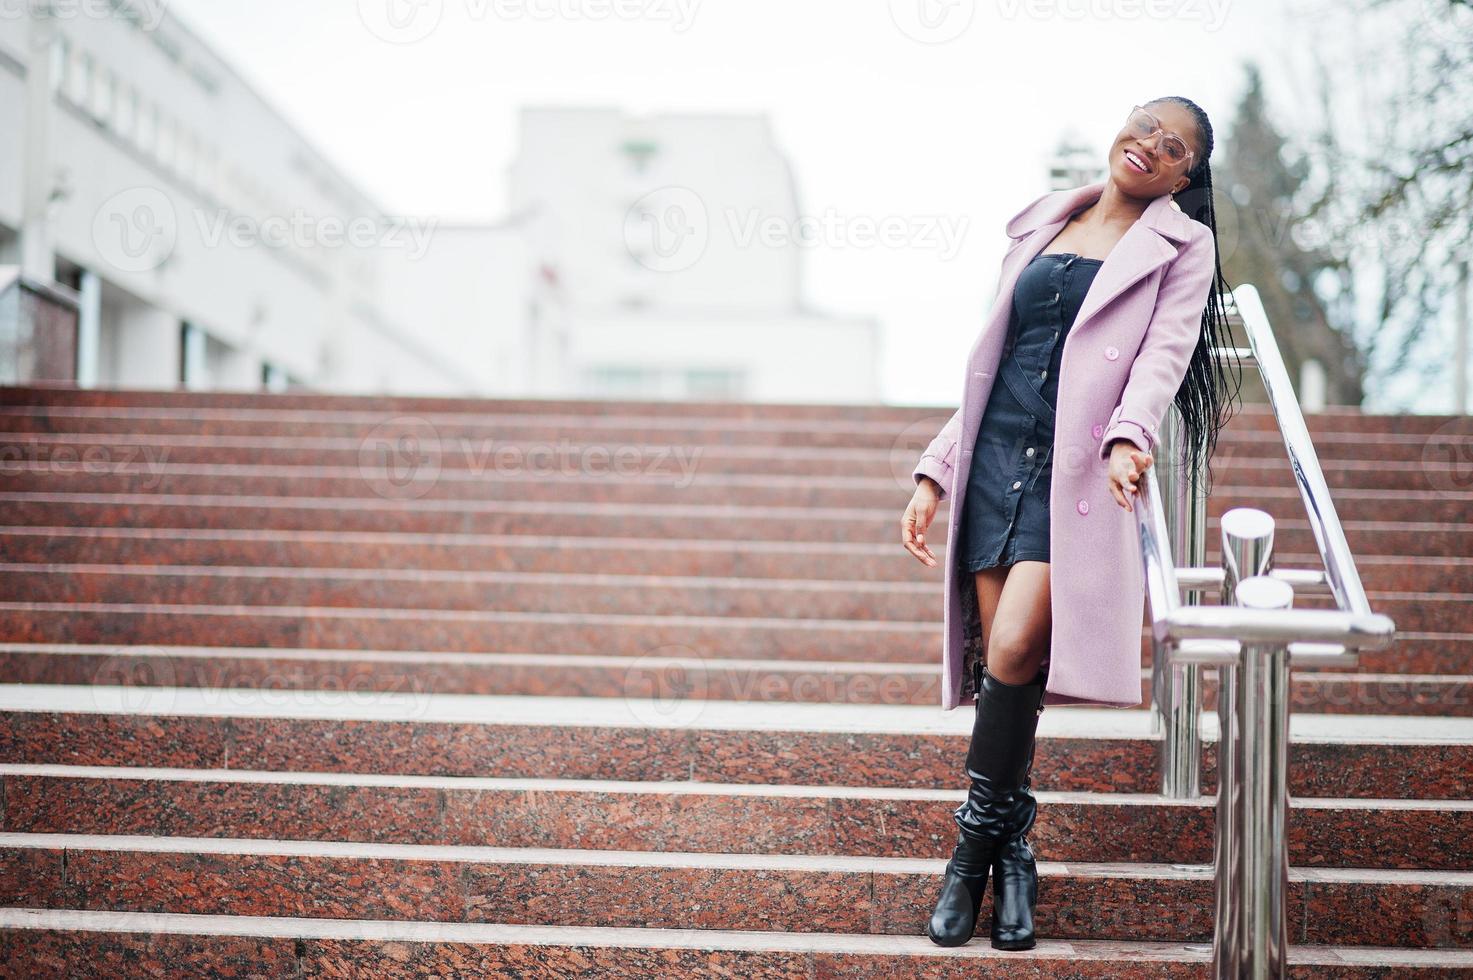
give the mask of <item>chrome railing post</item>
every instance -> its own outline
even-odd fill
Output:
[[[1216,868],[1218,896],[1213,943],[1215,976],[1220,979],[1283,977],[1287,966],[1288,826],[1289,654],[1287,641],[1278,640],[1240,644],[1231,714],[1220,714],[1217,858],[1223,862]],[[1267,575],[1255,575],[1239,581],[1234,592],[1237,606],[1254,610],[1286,610],[1293,604],[1293,589],[1288,583]]]
[[[1171,646],[1153,637],[1151,687],[1152,694],[1151,731],[1162,734],[1160,749],[1161,794],[1173,798],[1192,798],[1200,795],[1200,759],[1201,665],[1171,658]],[[1164,431],[1157,447],[1161,459],[1171,461],[1172,465],[1161,467],[1161,505],[1167,527],[1173,565],[1177,567],[1199,567],[1205,564],[1206,499],[1197,480],[1189,478],[1185,466],[1185,431],[1178,412],[1174,408],[1168,412]],[[1185,604],[1200,603],[1197,593],[1188,593]]]
[[[1218,689],[1217,793],[1215,849],[1214,854],[1216,898],[1215,949],[1223,949],[1237,945],[1241,904],[1238,898],[1239,878],[1232,870],[1241,862],[1242,828],[1235,812],[1242,804],[1242,772],[1239,766],[1241,732],[1237,724],[1239,674],[1236,662],[1217,665]],[[1225,512],[1221,520],[1221,559],[1224,575],[1220,600],[1223,605],[1238,605],[1236,589],[1242,580],[1271,571],[1274,526],[1271,515],[1259,509],[1239,507]]]

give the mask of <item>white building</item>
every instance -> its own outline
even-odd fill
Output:
[[[593,395],[810,401],[879,401],[879,326],[872,318],[839,318],[804,308],[801,292],[802,255],[812,244],[796,198],[790,165],[776,148],[765,116],[625,115],[616,109],[539,108],[522,111],[520,146],[508,178],[513,213],[525,215],[534,250],[561,288],[561,342],[566,352],[564,386]]]
[[[496,225],[454,225],[437,219],[389,215],[355,187],[161,3],[113,4],[56,4],[51,18],[0,17],[0,265],[20,265],[32,279],[69,285],[80,296],[79,379],[85,384],[249,389],[292,382],[324,390],[555,396],[735,397],[771,400],[877,400],[878,327],[869,320],[837,320],[804,310],[798,294],[802,246],[772,235],[743,242],[728,233],[731,214],[782,225],[796,217],[792,178],[761,117],[664,117],[633,121],[610,109],[524,111],[521,152],[511,168],[512,216]],[[693,218],[695,209],[710,215],[702,247],[669,220]]]

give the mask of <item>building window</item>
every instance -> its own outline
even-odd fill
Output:
[[[585,372],[586,384],[591,394],[603,396],[622,397],[642,396],[651,397],[657,394],[660,386],[660,374],[657,370],[628,366],[603,365],[590,368]]]
[[[112,118],[112,128],[118,136],[126,141],[132,142],[137,118],[138,94],[131,86],[119,81],[117,87]]]
[[[738,369],[717,369],[690,369],[685,372],[686,397],[694,399],[735,399],[742,396],[745,385],[744,372]]]
[[[631,165],[632,171],[640,175],[647,171],[650,161],[658,153],[658,146],[655,142],[650,140],[631,139],[625,141],[621,148]]]
[[[93,76],[93,83],[90,90],[87,108],[96,122],[106,125],[112,115],[115,86],[115,81],[111,72],[103,66],[95,66]]]
[[[65,93],[66,99],[79,106],[86,106],[89,92],[92,86],[93,66],[92,58],[85,52],[78,50],[72,52]]]
[[[157,138],[158,110],[156,104],[143,102],[140,98],[134,135],[135,145],[144,154],[152,156]]]
[[[207,352],[207,335],[196,325],[187,321],[181,323],[179,376],[178,381],[190,390],[199,390],[209,387]]]
[[[177,142],[177,128],[174,120],[160,113],[157,120],[154,154],[156,160],[167,167],[172,167],[176,152]]]
[[[70,66],[70,49],[68,43],[64,37],[58,36],[53,38],[50,51],[51,59],[51,77],[50,81],[53,94],[66,90],[66,83]]]
[[[203,195],[219,201],[224,199],[223,190],[220,174],[220,158],[217,150],[213,144],[200,144],[197,165],[197,183]]]
[[[193,184],[195,177],[196,155],[196,148],[193,133],[181,125],[178,131],[175,160],[175,169],[179,176],[188,184]]]
[[[268,392],[279,393],[287,391],[291,386],[291,380],[285,370],[269,363],[262,363],[262,388]]]

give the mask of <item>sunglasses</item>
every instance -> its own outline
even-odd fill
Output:
[[[1195,155],[1184,139],[1173,133],[1165,133],[1161,128],[1157,118],[1137,104],[1132,109],[1127,121],[1127,128],[1131,135],[1140,140],[1145,140],[1157,134],[1162,134],[1158,146],[1158,152],[1171,163],[1175,164],[1190,160]]]

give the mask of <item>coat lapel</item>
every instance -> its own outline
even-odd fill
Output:
[[[1163,194],[1152,201],[1111,250],[1094,278],[1071,328],[1072,333],[1084,327],[1114,299],[1134,284],[1175,258],[1178,250],[1172,241],[1189,241],[1191,219],[1173,206],[1170,194]],[[1007,222],[1006,231],[1010,237],[1023,240],[1013,250],[1011,267],[1005,275],[1004,288],[1009,296],[1021,271],[1063,228],[1074,213],[1092,204],[1102,193],[1106,182],[1099,182],[1054,192],[1037,199]]]

